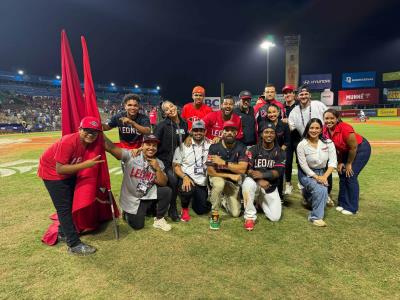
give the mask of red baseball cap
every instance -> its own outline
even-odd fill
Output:
[[[91,129],[99,131],[102,131],[102,125],[100,121],[96,118],[91,116],[86,116],[88,117],[85,117],[81,120],[80,125],[79,127],[83,129]]]
[[[196,93],[200,93],[204,95],[205,95],[205,89],[201,86],[195,86],[193,89],[192,94]]]
[[[223,127],[223,129],[228,128],[233,128],[237,129],[237,125],[232,121],[228,120],[230,121],[225,121]]]
[[[295,90],[294,86],[290,85],[285,85],[282,89],[282,91],[283,93],[288,92],[294,92]]]

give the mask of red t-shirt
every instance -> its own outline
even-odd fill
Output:
[[[325,125],[323,133],[325,137],[327,137],[332,140],[335,146],[338,153],[341,154],[348,152],[350,148],[349,147],[346,142],[348,139],[350,134],[353,133],[355,134],[357,142],[357,144],[361,144],[363,139],[360,135],[355,132],[353,128],[350,124],[343,122],[339,122],[336,126],[332,135],[330,133],[327,127]]]
[[[193,103],[188,103],[183,106],[181,116],[188,124],[188,130],[191,130],[192,124],[194,121],[202,119],[213,110],[210,107],[203,103],[199,109],[195,108]]]
[[[82,144],[80,140],[79,132],[63,136],[61,139],[56,142],[45,151],[40,158],[39,163],[38,172],[38,176],[46,180],[61,180],[69,178],[74,175],[61,175],[56,172],[56,162],[64,165],[67,164],[76,164],[82,162],[83,158],[86,148]]]
[[[222,135],[224,121],[223,117],[223,113],[220,109],[219,111],[212,112],[207,115],[203,118],[204,123],[205,121],[206,133],[206,137],[210,139],[212,139],[215,137],[221,137]],[[233,113],[232,114],[230,121],[234,122],[238,129],[238,133],[237,134],[236,139],[240,139],[243,137],[242,124],[241,119],[237,114]]]

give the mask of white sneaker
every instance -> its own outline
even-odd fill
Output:
[[[338,212],[342,212],[343,211],[343,207],[339,206],[337,206],[336,209]]]
[[[153,227],[156,228],[160,229],[164,231],[170,231],[172,227],[171,227],[170,223],[169,225],[165,219],[166,218],[157,219],[155,216],[154,220]]]
[[[355,214],[350,211],[344,209],[340,212],[345,215],[352,215]]]
[[[291,195],[293,190],[293,187],[291,183],[286,183],[285,188],[285,190],[284,194],[287,195]]]

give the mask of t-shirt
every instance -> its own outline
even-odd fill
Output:
[[[206,175],[205,164],[208,156],[208,152],[210,147],[210,143],[206,141],[201,142],[203,143],[198,144],[192,141],[192,145],[188,147],[184,146],[176,148],[173,160],[173,162],[180,165],[183,172],[189,176],[196,184],[202,186],[206,186],[207,180]]]
[[[310,102],[310,103],[307,107],[303,108],[300,104],[294,107],[289,116],[288,121],[289,126],[291,130],[297,130],[301,136],[302,136],[306,126],[308,122],[311,118],[319,118],[323,123],[323,114],[328,108],[320,101],[315,100]]]
[[[126,143],[130,144],[134,148],[139,148],[142,143],[143,136],[134,126],[127,124],[124,125],[120,119],[120,118],[124,117],[128,117],[126,112],[120,112],[113,116],[108,124],[112,128],[118,127],[119,131],[119,135],[120,141]],[[140,113],[138,113],[132,120],[138,124],[145,127],[150,127],[150,122],[148,117]]]
[[[223,160],[227,162],[238,163],[242,161],[248,162],[248,158],[246,154],[247,149],[245,145],[240,142],[236,141],[234,147],[230,149],[224,147],[221,140],[221,142],[211,145],[209,149],[207,163],[208,166],[213,166],[217,172],[226,173],[233,173],[224,165],[216,165],[211,162],[211,155],[216,155],[220,156]]]
[[[45,151],[40,158],[39,162],[38,173],[37,173],[39,177],[45,180],[61,180],[69,178],[75,175],[64,175],[56,173],[56,164],[57,162],[63,165],[70,164],[77,164],[82,162],[86,149],[81,142],[79,132],[66,135],[56,142]]]
[[[279,177],[272,181],[269,182],[270,184],[269,188],[265,189],[266,193],[270,193],[274,191],[278,184],[280,176],[283,174],[285,166],[286,160],[286,155],[285,151],[281,150],[279,146],[275,144],[272,149],[268,150],[263,147],[263,146],[259,144],[252,147],[247,151],[247,155],[249,160],[249,169],[256,170],[261,172],[265,172],[269,170],[275,170],[279,173]]]
[[[153,199],[157,199],[157,186],[154,182],[156,178],[156,172],[148,163],[144,158],[143,153],[133,158],[130,151],[123,149],[122,160],[124,163],[124,168],[123,181],[121,186],[120,203],[122,210],[131,214],[136,214],[141,200]],[[161,169],[164,170],[164,165],[161,160],[157,159]],[[146,191],[144,194],[140,192],[144,186]]]
[[[348,152],[350,149],[346,141],[347,141],[351,133],[354,133],[357,141],[357,144],[361,144],[363,139],[363,137],[355,132],[353,128],[350,124],[343,122],[339,122],[335,127],[332,136],[329,132],[329,131],[325,125],[324,130],[324,136],[331,139],[333,142],[336,148],[337,152],[341,155]]]
[[[181,116],[188,124],[188,129],[191,130],[192,126],[192,124],[194,121],[203,119],[208,113],[212,112],[212,110],[210,107],[203,103],[199,109],[196,109],[193,103],[188,103],[183,106]]]
[[[203,118],[204,123],[205,121],[206,133],[206,137],[212,140],[213,138],[218,137],[222,137],[223,127],[225,121],[223,118],[223,113],[220,109],[219,111],[212,112],[207,115]],[[238,129],[236,139],[241,140],[243,137],[242,124],[241,119],[237,114],[233,113],[232,113],[230,121],[234,122]]]

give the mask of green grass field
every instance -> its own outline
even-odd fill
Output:
[[[76,257],[67,254],[65,243],[51,247],[41,244],[41,237],[50,223],[49,216],[54,210],[44,185],[35,175],[36,168],[28,168],[35,163],[26,162],[17,168],[3,164],[19,160],[36,160],[48,145],[43,145],[35,150],[25,150],[24,143],[16,145],[10,150],[0,156],[0,170],[7,169],[16,172],[11,175],[0,177],[0,232],[1,236],[0,253],[0,299],[176,299],[399,299],[400,291],[400,198],[398,194],[400,161],[400,145],[374,145],[370,162],[360,176],[361,196],[359,213],[354,216],[345,216],[330,208],[326,209],[327,228],[318,228],[307,221],[307,210],[302,207],[297,189],[289,199],[289,205],[284,208],[282,221],[273,224],[260,215],[253,233],[243,230],[243,218],[223,217],[221,230],[216,232],[209,230],[207,216],[199,217],[192,214],[192,220],[188,223],[173,224],[173,230],[166,233],[152,228],[152,220],[147,219],[145,229],[138,231],[131,230],[125,222],[119,221],[121,236],[119,241],[114,240],[111,223],[95,233],[83,235],[83,240],[98,248],[98,253],[88,257]],[[357,131],[371,141],[400,141],[400,131],[398,125],[383,125],[370,123],[354,124]],[[122,176],[113,173],[111,177],[114,194],[118,198]],[[0,141],[30,138],[34,135],[17,135],[0,136]],[[109,157],[110,168],[118,168],[119,162]],[[61,133],[41,133],[34,136],[59,136]],[[399,118],[376,118],[372,120],[398,121]],[[335,178],[333,196],[337,196],[338,182]],[[107,134],[116,141],[116,130]]]

